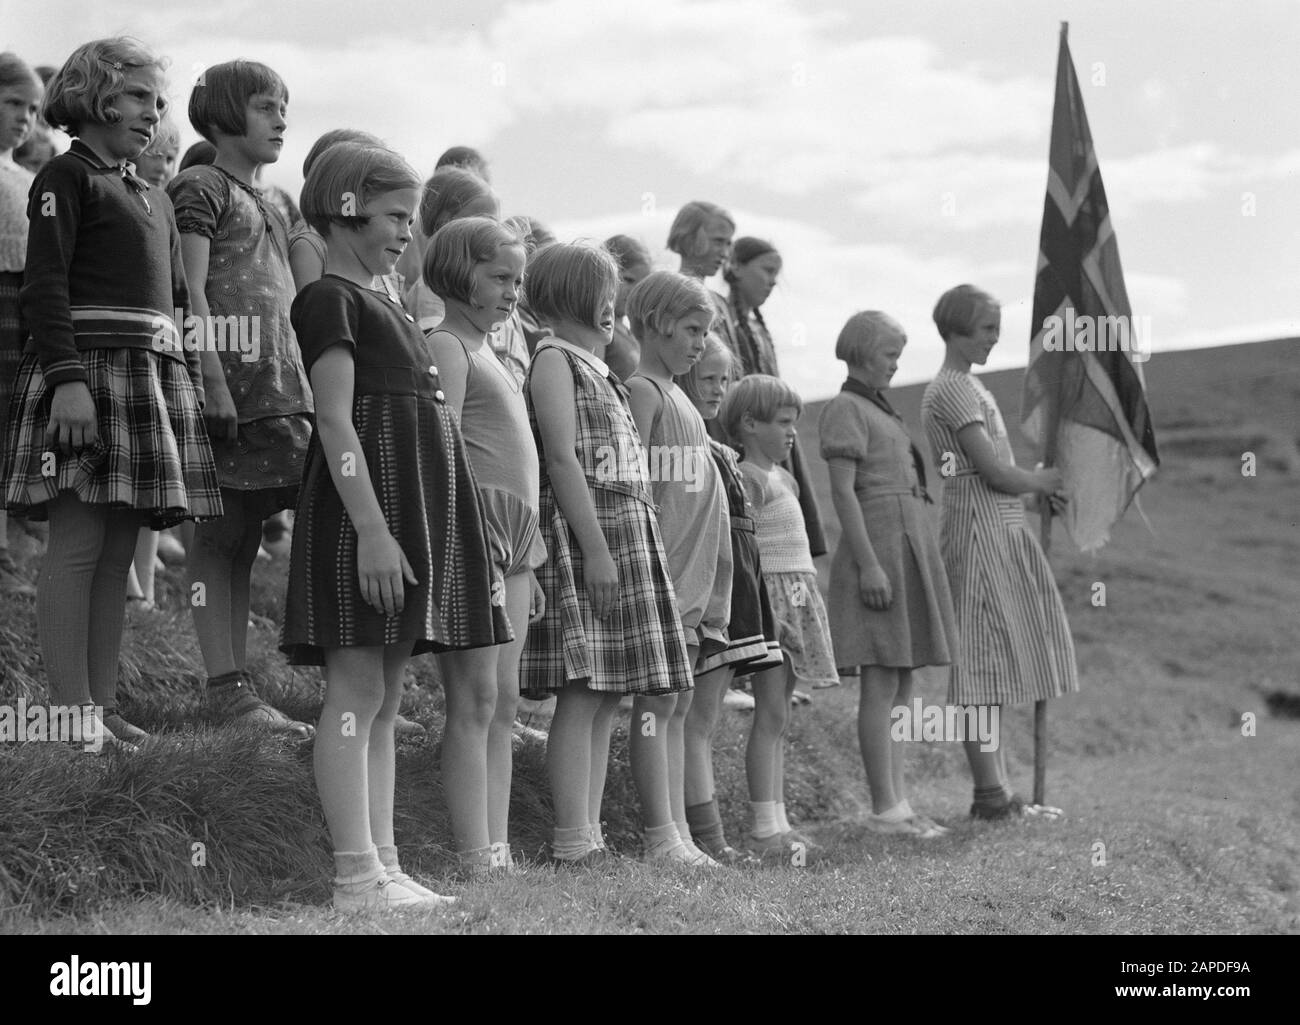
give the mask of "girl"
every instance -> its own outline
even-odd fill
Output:
[[[174,120],[169,115],[161,122],[155,138],[148,148],[135,160],[136,173],[155,188],[163,189],[176,175],[180,144],[180,135]]]
[[[684,724],[686,818],[693,841],[719,863],[735,864],[749,859],[727,843],[715,794],[712,757],[713,739],[725,698],[737,669],[748,674],[783,664],[770,605],[762,580],[752,509],[746,496],[734,450],[710,439],[710,452],[724,488],[728,509],[732,579],[727,647],[702,656],[696,664],[695,691]],[[706,423],[716,417],[731,380],[736,376],[734,359],[717,337],[706,338],[704,354],[694,367],[675,381]]]
[[[882,312],[870,311],[850,316],[836,342],[836,356],[848,365],[848,378],[839,394],[824,407],[819,426],[822,455],[829,465],[832,498],[843,532],[832,564],[829,609],[834,648],[843,676],[861,676],[858,734],[874,808],[866,823],[874,832],[933,837],[948,831],[912,809],[904,790],[904,743],[891,738],[892,710],[911,706],[913,669],[925,665],[948,665],[956,645],[953,609],[938,544],[925,511],[924,464],[897,415],[882,394],[895,373],[906,338],[901,326]]]
[[[1025,522],[1021,494],[1044,496],[1063,509],[1062,474],[1057,468],[1026,470],[1017,468],[1000,411],[992,395],[970,372],[972,365],[984,365],[1000,334],[1000,307],[988,294],[970,285],[960,285],[942,294],[932,315],[947,349],[943,365],[924,393],[921,412],[936,464],[955,467],[944,487],[940,540],[956,610],[959,641],[949,686],[948,703],[980,706],[1043,700],[1078,689],[1073,645],[1060,597],[1042,549]],[[974,781],[973,817],[987,819],[1029,814],[1057,818],[1060,810],[1025,804],[1009,786],[1003,744],[984,752],[978,739],[963,742]]]
[[[551,854],[558,862],[575,863],[601,857],[600,808],[608,760],[611,719],[622,694],[670,696],[691,687],[691,672],[638,434],[621,386],[598,355],[611,339],[618,266],[604,249],[558,243],[538,251],[530,268],[528,294],[535,314],[554,334],[538,345],[525,392],[541,457],[541,522],[550,559],[537,573],[546,602],[545,615],[527,637],[520,673],[534,698],[559,693],[546,754],[556,820]],[[655,806],[642,809],[648,823],[646,846],[648,857],[691,861],[668,807],[666,778],[655,784]],[[666,740],[662,725],[653,731]]]
[[[443,653],[447,716],[442,752],[444,785],[462,866],[475,875],[497,866],[513,868],[507,833],[512,766],[513,727],[519,698],[519,660],[530,620],[545,610],[534,572],[547,558],[540,531],[538,458],[522,387],[488,345],[489,331],[512,313],[520,294],[526,257],[523,240],[513,231],[488,218],[474,217],[455,220],[435,233],[426,255],[424,281],[446,302],[446,316],[429,338],[448,406],[458,415],[466,449],[483,499],[493,559],[504,581],[504,604],[515,638],[506,645]]]
[[[208,678],[206,693],[209,712],[215,721],[241,722],[306,739],[313,733],[309,725],[291,720],[258,697],[246,667],[251,569],[261,544],[263,520],[295,503],[311,426],[311,395],[288,312],[294,293],[287,258],[287,234],[282,219],[267,208],[262,193],[251,184],[261,165],[278,161],[286,125],[287,90],[275,71],[257,62],[238,60],[208,67],[190,95],[189,121],[218,150],[214,163],[183,170],[167,188],[176,209],[186,276],[193,286],[194,314],[207,329],[201,357],[207,403],[205,414],[219,473],[225,517],[197,527],[188,562],[191,586],[202,585],[203,600],[190,603]]]
[[[493,602],[494,580],[479,495],[454,415],[446,403],[433,354],[410,314],[372,284],[389,272],[410,237],[420,180],[399,156],[383,149],[341,142],[316,162],[302,190],[303,214],[327,242],[326,273],[294,299],[292,317],[316,395],[316,419],[297,508],[281,647],[295,664],[326,664],[329,677],[314,758],[317,786],[335,850],[334,906],[345,910],[445,903],[400,871],[393,831],[395,762],[394,717],[402,695],[405,666],[413,654],[503,643],[512,637],[501,606]]]
[[[827,618],[800,513],[796,481],[779,463],[788,457],[797,435],[795,426],[803,406],[800,397],[778,378],[754,374],[741,379],[726,396],[719,417],[726,432],[744,452],[740,467],[755,511],[755,522],[764,575],[777,625],[778,639],[786,660],[785,667],[766,670],[754,677],[755,716],[745,756],[753,823],[750,846],[756,854],[788,856],[796,842],[807,852],[814,845],[790,826],[784,810],[784,735],[789,723],[790,701],[797,680],[814,685],[837,681]]]
[[[617,261],[619,269],[619,284],[615,302],[615,322],[613,338],[604,357],[619,379],[626,381],[636,371],[640,357],[640,347],[627,322],[627,301],[633,287],[650,273],[652,269],[650,253],[642,243],[628,235],[615,235],[605,241],[604,246]]]
[[[14,53],[0,53],[0,451],[3,451],[14,375],[20,361],[25,334],[20,314],[19,299],[28,239],[27,199],[35,175],[17,164],[13,158],[14,151],[35,129],[44,88],[38,76]],[[7,591],[32,593],[30,587],[16,575],[18,571],[9,549],[6,513],[0,509],[0,586]]]
[[[132,39],[116,38],[87,43],[77,49],[51,81],[43,103],[46,120],[76,137],[69,152],[51,160],[36,177],[29,206],[29,240],[21,307],[31,334],[18,370],[2,472],[8,510],[50,521],[49,545],[38,583],[38,628],[53,704],[99,706],[105,740],[130,743],[146,736],[116,711],[116,690],[127,575],[141,522],[162,528],[186,517],[216,517],[223,512],[213,460],[202,422],[203,388],[197,353],[186,352],[172,315],[187,315],[189,300],[171,203],[126,167],[151,142],[166,105],[161,60]]]
[[[703,354],[713,308],[706,289],[698,281],[662,270],[646,277],[631,291],[627,308],[632,330],[641,347],[639,368],[628,383],[632,416],[649,449],[652,487],[687,649],[687,659],[693,670],[701,654],[710,655],[726,648],[732,573],[729,517],[719,475],[710,455],[704,421],[673,378],[690,370]],[[690,690],[676,695],[635,697],[632,724],[644,723],[648,715],[659,727],[652,733],[634,727],[629,734],[629,750],[646,822],[663,821],[661,811],[669,812],[692,864],[717,868],[718,862],[694,846],[687,823],[684,784],[685,747],[684,726],[693,695]],[[666,792],[668,807],[661,810],[655,802]]]

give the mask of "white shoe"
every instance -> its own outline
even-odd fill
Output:
[[[752,711],[755,707],[755,701],[752,695],[738,689],[729,689],[724,696],[722,704],[724,708],[728,708],[739,711]]]
[[[386,875],[381,875],[369,883],[359,887],[342,888],[336,884],[333,895],[333,905],[336,910],[349,913],[371,911],[410,910],[424,910],[444,906],[449,899],[435,894],[432,899],[422,896]]]

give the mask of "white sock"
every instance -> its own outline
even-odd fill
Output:
[[[775,810],[778,829],[782,833],[790,832],[792,828],[786,816],[785,809],[785,803],[782,801],[775,803]]]
[[[902,810],[906,818],[911,818],[916,814],[912,808],[908,799],[904,799],[896,806]]]
[[[902,822],[911,817],[909,813],[911,809],[905,809],[904,804],[900,802],[884,812],[877,814],[876,818],[887,822],[894,823]]]
[[[650,827],[645,830],[645,852],[648,857],[654,857],[663,855],[682,844],[681,836],[675,823],[670,821],[665,825]]]
[[[779,826],[776,815],[776,801],[754,802],[750,801],[750,805],[753,822],[751,833],[754,839],[764,839],[782,832]]]

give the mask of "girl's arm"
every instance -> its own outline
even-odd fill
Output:
[[[310,241],[304,238],[296,238],[290,243],[289,254],[289,264],[296,292],[300,292],[307,284],[320,279],[324,271],[324,261]]]
[[[446,403],[455,410],[459,420],[462,416],[470,366],[467,355],[458,338],[448,331],[436,330],[427,337],[435,356],[440,386],[444,393]]]
[[[833,506],[841,524],[843,538],[850,548],[857,568],[860,594],[864,603],[871,609],[880,611],[888,608],[892,600],[889,580],[880,564],[869,538],[861,508],[854,490],[857,463],[849,458],[834,457],[828,460]]]
[[[595,507],[584,473],[575,453],[576,419],[572,376],[563,354],[542,349],[533,360],[530,392],[542,440],[548,474],[559,506],[582,551],[585,583],[596,617],[605,619],[613,610],[618,596],[618,572],[596,514]]]
[[[203,342],[200,353],[205,401],[204,415],[210,435],[218,439],[234,440],[237,436],[238,420],[237,412],[226,382],[224,368],[220,354],[212,350],[206,327],[210,313],[205,288],[207,279],[210,253],[210,240],[202,234],[185,232],[180,234],[181,254],[187,282],[191,283],[191,306],[193,314],[204,325]]]
[[[633,376],[627,383],[630,409],[639,434],[644,444],[649,444],[655,419],[660,415],[663,407],[663,399],[658,389],[643,377]]]
[[[324,352],[312,366],[310,377],[315,400],[315,425],[333,482],[358,536],[357,560],[359,584],[366,601],[378,611],[390,616],[400,613],[404,605],[403,577],[411,585],[418,583],[409,562],[389,530],[372,484],[365,455],[351,418],[354,384],[354,361],[346,345],[335,345]]]
[[[982,423],[968,423],[957,432],[957,440],[966,456],[975,467],[984,481],[994,490],[1009,494],[1016,495],[1032,492],[1049,495],[1063,487],[1063,476],[1058,468],[1049,468],[1030,471],[1001,461]]]

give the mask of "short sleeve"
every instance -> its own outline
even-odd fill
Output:
[[[861,462],[867,458],[869,434],[866,418],[850,397],[842,393],[835,397],[824,407],[819,422],[819,433],[822,458],[826,460],[838,458]]]
[[[291,319],[302,355],[304,371],[309,375],[313,365],[326,351],[336,345],[346,345],[351,353],[355,353],[361,313],[358,296],[335,278],[326,277],[307,285],[294,301],[291,310]]]
[[[210,240],[215,237],[219,221],[229,199],[228,192],[229,186],[221,172],[205,165],[188,169],[178,175],[165,188],[173,204],[178,231],[182,234],[197,234]]]
[[[985,424],[985,415],[978,396],[968,379],[954,375],[946,375],[935,381],[930,397],[932,414],[937,422],[955,433],[971,423]]]

